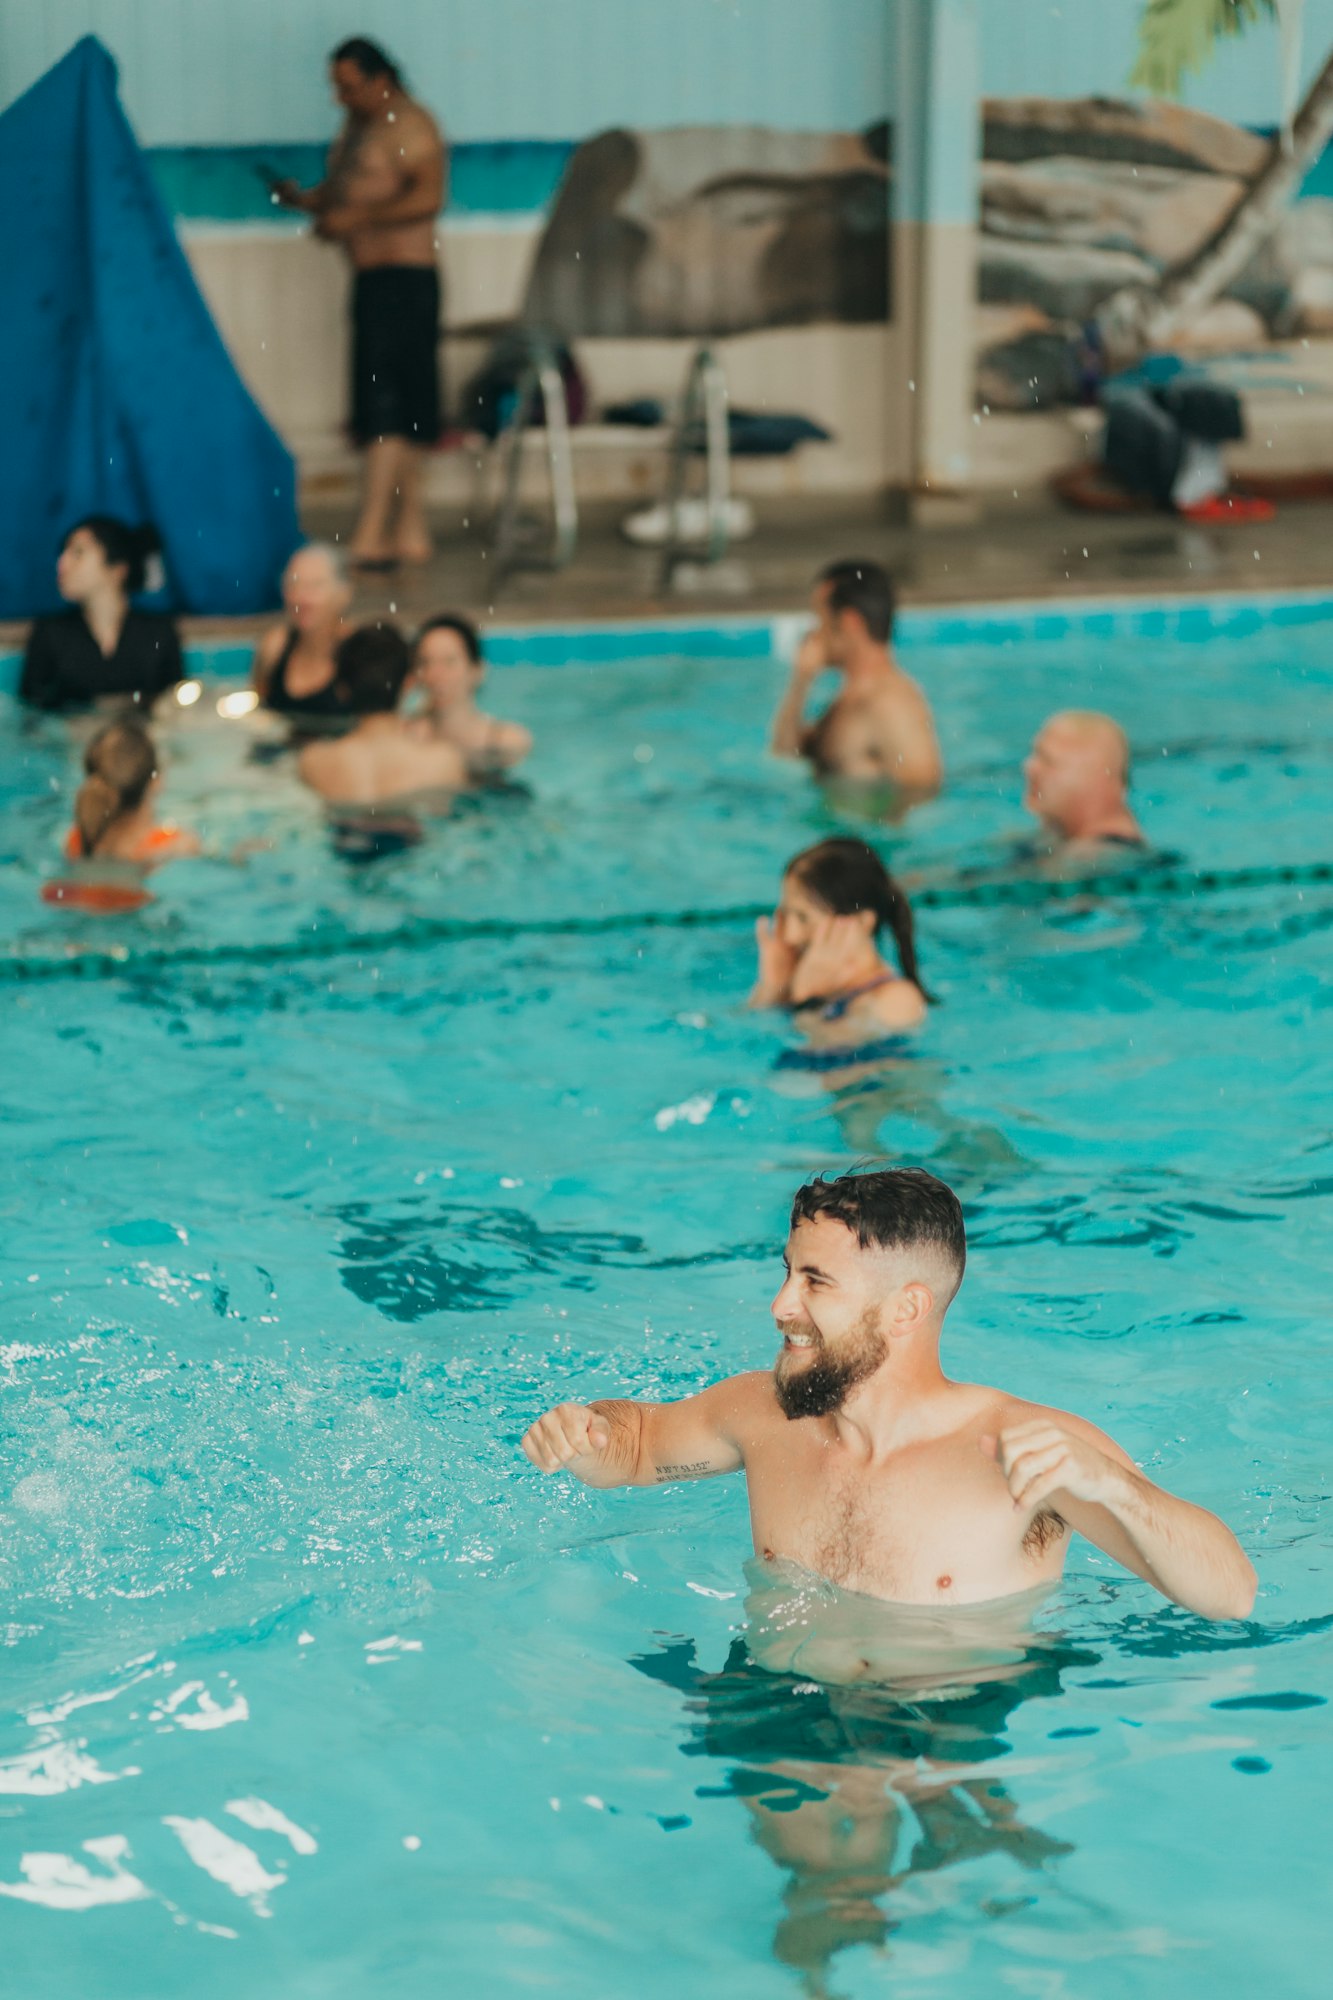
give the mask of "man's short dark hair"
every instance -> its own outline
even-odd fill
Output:
[[[403,80],[400,70],[380,44],[366,37],[354,36],[343,41],[332,53],[331,62],[349,61],[355,65],[367,79],[384,76],[395,89],[403,89]]]
[[[820,572],[818,581],[829,586],[828,606],[835,613],[851,609],[860,615],[872,640],[882,644],[888,642],[893,629],[896,601],[892,580],[883,565],[870,560],[852,559],[833,563]]]
[[[361,715],[394,711],[411,664],[410,650],[402,634],[389,622],[374,622],[357,627],[338,647],[335,657],[337,686],[350,712]]]
[[[797,1191],[791,1210],[790,1226],[825,1215],[840,1222],[855,1235],[860,1247],[896,1250],[931,1249],[956,1270],[955,1292],[962,1281],[966,1260],[966,1237],[962,1208],[956,1195],[945,1183],[921,1168],[898,1168],[815,1178]]]

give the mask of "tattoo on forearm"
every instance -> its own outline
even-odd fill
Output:
[[[689,1463],[659,1464],[655,1466],[655,1478],[658,1483],[707,1476],[713,1469],[707,1460]]]

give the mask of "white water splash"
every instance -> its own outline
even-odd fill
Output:
[[[92,1856],[104,1872],[96,1873],[70,1855],[37,1851],[21,1856],[20,1867],[24,1880],[18,1883],[0,1882],[0,1895],[58,1910],[77,1911],[149,1898],[149,1887],[121,1864],[130,1851],[125,1837],[114,1834],[82,1842],[83,1851]]]
[[[249,1901],[256,1915],[266,1917],[272,1915],[267,1903],[268,1893],[287,1881],[285,1874],[270,1874],[252,1849],[206,1820],[167,1814],[163,1821],[177,1836],[190,1859],[207,1874],[241,1898]]]
[[[666,1131],[679,1122],[699,1126],[705,1122],[715,1107],[716,1093],[701,1093],[690,1097],[678,1105],[660,1109],[655,1115],[654,1123],[658,1131]]]
[[[295,1852],[301,1855],[310,1855],[318,1852],[318,1843],[310,1834],[291,1820],[277,1808],[256,1796],[228,1801],[225,1810],[255,1831],[273,1831],[286,1837]]]
[[[113,1773],[103,1769],[87,1754],[82,1744],[72,1744],[56,1739],[22,1754],[0,1761],[0,1794],[48,1797],[74,1790],[83,1785],[113,1783],[119,1778],[141,1775],[137,1766]]]
[[[183,1728],[199,1731],[218,1729],[233,1723],[248,1720],[250,1712],[245,1697],[237,1691],[225,1707],[211,1695],[202,1681],[191,1680],[172,1692],[150,1714],[150,1720],[156,1722],[170,1721]]]

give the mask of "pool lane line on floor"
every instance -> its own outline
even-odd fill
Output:
[[[413,948],[438,942],[623,934],[636,931],[740,928],[772,913],[768,904],[528,920],[418,917],[390,930],[359,932],[318,930],[280,942],[131,947],[127,945],[69,951],[10,951],[0,956],[0,984],[103,977],[171,969],[177,966],[299,962]],[[1223,869],[1186,870],[1160,867],[1063,880],[1023,877],[987,882],[926,884],[910,892],[914,910],[1042,906],[1085,898],[1164,900],[1267,887],[1321,887],[1333,885],[1333,861]]]

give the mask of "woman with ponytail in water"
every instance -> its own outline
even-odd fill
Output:
[[[57,566],[57,588],[70,609],[34,620],[26,649],[19,690],[22,699],[49,711],[87,704],[103,696],[129,696],[147,709],[159,694],[181,681],[183,670],[179,639],[170,617],[132,608],[131,598],[146,587],[149,561],[161,548],[156,532],[150,527],[133,528],[112,516],[92,515],[75,524],[64,537]]]
[[[906,897],[872,848],[860,840],[833,837],[798,854],[786,868],[776,916],[756,924],[760,974],[750,997],[750,1007],[785,1007],[808,1040],[818,1048],[854,1050],[920,1026],[933,999],[921,983],[916,957],[912,913]],[[880,953],[877,940],[885,928],[892,934],[899,967],[895,970]]]
[[[151,739],[143,729],[131,722],[111,724],[97,733],[89,743],[84,758],[85,778],[75,798],[74,823],[66,839],[66,857],[71,860],[129,863],[141,871],[154,868],[169,860],[200,853],[198,837],[177,827],[156,823],[153,807],[160,782],[156,752]]]

